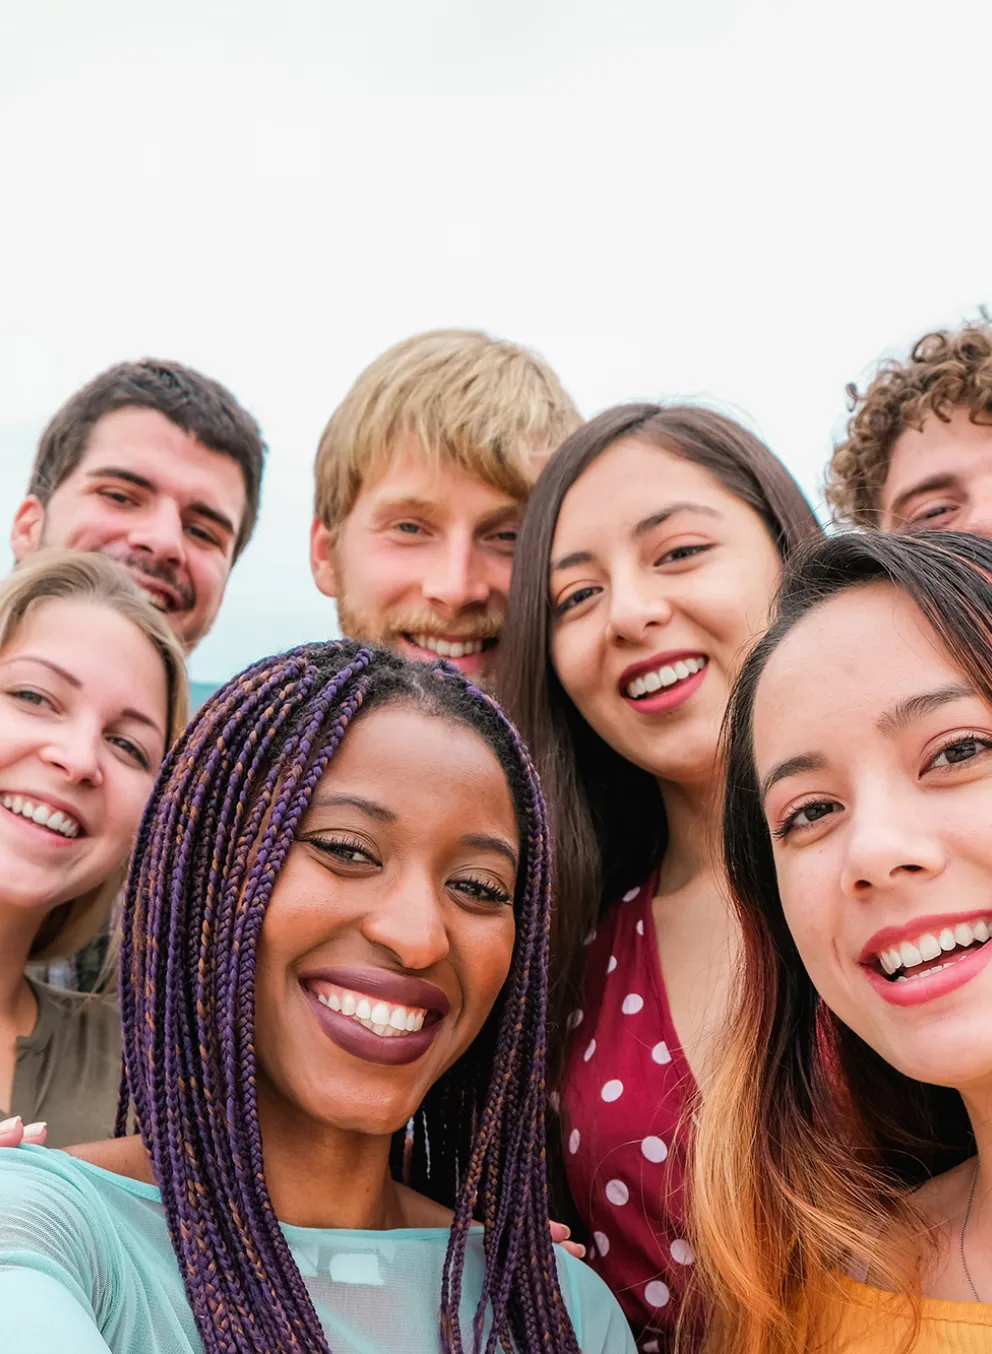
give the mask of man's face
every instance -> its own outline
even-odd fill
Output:
[[[470,677],[485,676],[491,668],[510,583],[512,558],[523,505],[477,478],[453,467],[433,467],[411,447],[399,447],[384,475],[364,486],[350,514],[334,534],[317,520],[312,528],[311,561],[315,580],[321,591],[337,600],[341,631],[350,638],[384,643],[405,657],[428,662],[441,655]]]
[[[80,462],[45,505],[30,495],[16,512],[10,543],[16,559],[21,560],[43,545],[99,552],[124,564],[158,609],[162,610],[181,643],[190,651],[212,626],[223,596],[246,503],[245,483],[241,469],[232,457],[210,450],[156,411],[128,407],[105,415],[95,424]]]
[[[992,538],[992,425],[972,423],[967,407],[952,410],[948,423],[929,414],[920,429],[907,429],[894,442],[886,481],[880,493],[880,527],[887,531],[906,529],[916,531],[932,529],[959,530]]]

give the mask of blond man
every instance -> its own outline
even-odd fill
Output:
[[[907,359],[884,363],[862,393],[849,386],[852,410],[845,440],[836,448],[827,472],[826,496],[837,521],[890,530],[954,529],[992,537],[992,326],[984,316],[981,322],[927,334],[914,345]]]
[[[467,674],[485,680],[494,662],[508,592],[517,528],[529,491],[546,458],[580,425],[579,412],[543,359],[520,347],[477,332],[451,330],[426,333],[401,342],[380,356],[361,374],[329,422],[320,442],[315,465],[315,514],[311,535],[311,565],[318,588],[337,602],[339,622],[345,636],[385,643],[407,657],[426,661],[442,655]]]

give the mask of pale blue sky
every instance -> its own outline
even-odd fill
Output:
[[[110,0],[0,0],[0,501],[10,512],[21,495],[36,437],[52,409],[94,372],[123,357],[175,356],[227,382],[261,420],[271,446],[261,528],[233,577],[218,625],[192,658],[194,677],[219,680],[263,652],[334,631],[333,607],[312,588],[306,557],[312,452],[328,414],[363,365],[395,339],[435,325],[478,326],[538,347],[558,370],[586,414],[626,397],[699,396],[743,415],[783,457],[815,499],[830,440],[844,414],[844,386],[885,350],[991,300],[988,58],[992,11],[986,0],[834,0],[829,4],[577,0],[179,1],[155,6]]]

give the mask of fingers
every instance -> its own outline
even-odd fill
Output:
[[[570,1230],[565,1224],[551,1220],[549,1224],[552,1240],[556,1244],[561,1244],[567,1252],[576,1258],[583,1259],[586,1254],[585,1246],[569,1240]]]
[[[47,1134],[47,1124],[43,1122],[33,1123],[24,1127],[20,1116],[15,1116],[0,1122],[0,1148],[17,1147],[21,1145],[44,1145]]]

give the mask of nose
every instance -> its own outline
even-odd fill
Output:
[[[173,500],[160,496],[133,517],[128,533],[129,545],[137,552],[150,555],[156,563],[181,564],[185,557],[185,538],[182,519],[178,506]]]
[[[877,891],[887,892],[896,889],[914,877],[922,883],[939,875],[946,865],[946,855],[939,832],[932,815],[925,812],[926,805],[915,805],[909,797],[900,795],[891,786],[879,784],[869,797],[863,797],[854,810],[846,857],[843,868],[842,887],[847,896],[858,901]]]
[[[458,612],[470,607],[485,605],[489,600],[492,589],[482,551],[468,533],[450,533],[435,549],[431,565],[424,578],[423,589],[425,600],[451,612]]]
[[[54,769],[72,783],[96,786],[102,783],[103,777],[101,761],[102,733],[83,721],[74,721],[61,726],[55,739],[40,751],[42,762]]]
[[[362,927],[365,937],[375,944],[387,948],[404,968],[412,971],[428,969],[448,955],[450,945],[441,905],[432,882],[426,875],[413,876],[411,872],[404,872],[377,908],[366,915]]]
[[[672,618],[673,608],[668,598],[660,592],[656,581],[632,575],[614,575],[611,581],[608,620],[609,639],[619,643],[639,643],[651,626],[667,624]]]

